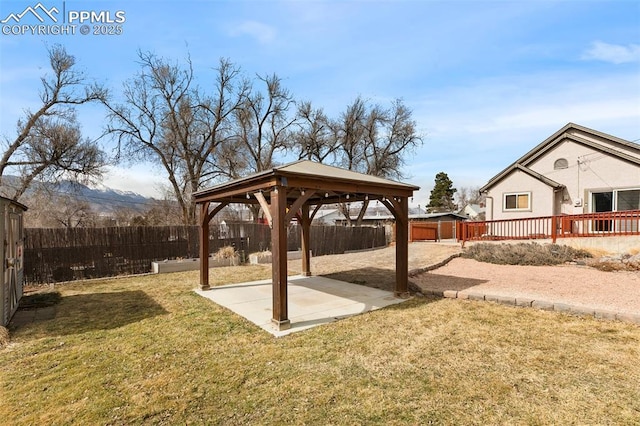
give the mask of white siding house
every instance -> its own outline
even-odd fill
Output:
[[[640,145],[623,139],[574,124],[569,123],[495,176],[479,190],[487,196],[487,220],[511,219],[597,212],[631,210],[640,210]]]

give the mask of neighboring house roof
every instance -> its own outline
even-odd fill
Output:
[[[482,213],[486,211],[486,207],[479,205],[481,204],[468,204],[462,209],[461,209],[459,213],[463,215],[466,214],[475,217]]]
[[[339,210],[337,209],[321,209],[316,213],[315,218],[318,218],[328,216],[339,212]]]
[[[468,219],[468,216],[455,212],[439,212],[435,213],[430,213],[422,214],[424,213],[419,214],[409,215],[409,219],[431,219],[443,217],[448,217],[446,216],[457,218],[464,220]]]
[[[440,213],[414,214],[409,214],[409,220],[430,219],[445,217],[449,217],[456,218],[462,220],[466,220],[469,218],[467,216],[454,212],[438,212]],[[387,214],[389,215],[369,215],[363,217],[363,221],[394,221],[395,219],[393,215]],[[357,220],[357,216],[353,216],[352,220]],[[339,219],[339,221],[345,221],[344,217],[343,219]]]
[[[329,220],[333,217],[339,217],[341,214],[338,209],[319,209],[312,220],[316,221],[325,220]]]
[[[564,185],[558,183],[526,167],[561,143],[567,140],[586,146],[609,155],[640,166],[640,145],[605,133],[572,123],[569,123],[563,127],[492,178],[487,184],[480,188],[480,192],[485,192],[493,186],[515,171],[519,170],[542,182],[555,189],[562,188]],[[604,139],[605,139],[613,145],[616,145],[623,149],[619,150],[607,145],[581,137],[571,132],[572,129]],[[636,155],[632,155],[622,150],[633,152]]]

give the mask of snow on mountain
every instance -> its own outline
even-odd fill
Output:
[[[132,191],[125,191],[113,189],[102,185],[97,185],[93,188],[82,184],[69,181],[62,181],[58,183],[39,183],[54,197],[64,197],[68,196],[72,198],[87,202],[90,204],[93,210],[99,213],[111,213],[120,209],[129,209],[137,212],[141,212],[148,209],[149,205],[154,199],[139,194]],[[3,185],[12,186],[17,181],[17,177],[7,176],[3,176]],[[30,188],[25,195],[25,199],[34,195],[36,189]]]

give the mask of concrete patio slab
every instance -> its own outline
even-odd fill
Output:
[[[395,298],[392,292],[322,277],[290,276],[288,280],[288,311],[291,325],[289,329],[280,331],[272,323],[272,289],[271,280],[264,280],[224,286],[214,287],[208,290],[194,290],[200,295],[205,297],[247,319],[277,337],[304,330],[351,316],[403,302],[408,299]]]

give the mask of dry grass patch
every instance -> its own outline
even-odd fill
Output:
[[[230,259],[235,257],[237,253],[234,247],[230,246],[226,246],[221,248],[215,253],[215,258],[218,259]]]
[[[193,292],[198,280],[197,271],[65,285],[58,288],[62,295],[56,319],[14,330],[13,344],[0,352],[0,417],[14,424],[89,424],[501,424],[595,424],[605,419],[612,424],[633,424],[640,416],[640,366],[640,326],[462,300],[422,298],[277,339],[254,325]],[[246,281],[270,277],[270,268],[261,266],[218,268],[210,274],[212,284]]]
[[[9,332],[6,327],[0,326],[0,350],[4,348],[9,342],[10,334],[9,336]]]

